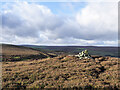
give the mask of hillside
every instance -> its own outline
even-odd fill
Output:
[[[30,59],[37,59],[49,57],[49,54],[41,52],[32,48],[21,46],[12,45],[6,44],[2,44],[2,53],[1,53],[3,57],[3,61],[17,61],[15,60],[19,61],[17,60]]]
[[[119,80],[118,79],[118,58],[110,57],[95,57],[94,55],[94,60],[92,59],[85,59],[81,60],[73,56],[69,56],[63,55],[64,56],[59,56],[52,58],[43,59],[35,60],[22,61],[14,62],[3,62],[2,72],[3,71],[2,77],[3,83],[3,88],[90,88],[109,88],[108,90],[111,88],[118,89]]]
[[[2,44],[2,54],[5,55],[36,55],[40,53],[40,52],[31,48],[26,47],[22,46],[11,45],[7,44]]]
[[[107,47],[103,46],[105,47],[100,46],[102,47],[98,46],[43,46],[29,45],[24,45],[22,46],[33,48],[37,50],[41,50],[49,52],[53,52],[57,54],[65,53],[68,54],[76,54],[86,49],[88,50],[91,55],[108,56],[115,57],[119,57],[118,52],[118,47],[114,47],[106,46]]]
[[[109,88],[120,89],[118,85],[119,84],[118,73],[119,68],[118,67],[119,62],[118,61],[119,58],[107,56],[91,55],[94,59],[83,59],[81,60],[73,55],[69,55],[69,53],[65,52],[61,54],[58,54],[58,56],[55,55],[56,51],[55,52],[52,48],[52,53],[50,53],[44,51],[48,51],[43,49],[44,53],[40,48],[35,49],[35,48],[26,47],[22,46],[10,45],[3,44],[2,47],[2,54],[3,58],[2,67],[2,87],[7,89],[12,88],[19,88],[23,89],[24,88],[84,88],[88,89],[93,88]],[[59,47],[58,50],[61,48],[67,48],[64,50],[73,50],[73,47]],[[79,51],[83,49],[83,48],[76,47],[79,48]],[[56,50],[58,48],[56,46],[55,48]]]

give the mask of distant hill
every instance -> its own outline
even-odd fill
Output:
[[[2,44],[2,54],[5,55],[36,55],[41,53],[41,52],[28,47],[20,46],[13,45],[7,44]]]
[[[100,46],[102,47],[98,46],[44,46],[30,45],[23,45],[23,46],[32,48],[38,50],[42,51],[43,49],[43,51],[54,52],[55,53],[56,52],[57,53],[62,52],[68,54],[76,54],[86,49],[88,50],[91,55],[97,55],[104,56],[119,57],[118,54],[119,50],[118,52],[118,47],[106,46]]]
[[[49,54],[44,53],[39,51],[40,50],[36,50],[32,48],[21,46],[12,45],[8,44],[1,44],[0,46],[2,50],[1,55],[2,53],[3,59],[3,61],[13,61],[25,59],[37,59],[49,57]]]

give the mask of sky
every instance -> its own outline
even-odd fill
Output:
[[[73,46],[71,45],[78,46],[117,46],[118,44],[118,3],[114,2],[62,2],[30,2],[24,1],[22,2],[18,1],[16,2],[2,2],[2,7],[0,10],[0,15],[2,23],[0,26],[0,33],[2,34],[0,39],[0,43],[17,44],[27,44],[42,45],[46,45],[53,46],[51,45],[58,46]]]

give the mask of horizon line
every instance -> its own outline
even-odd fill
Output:
[[[4,43],[0,43],[1,44],[12,45],[23,46],[27,45],[30,46],[28,45],[37,46],[79,46],[92,47],[120,47],[118,44],[118,46],[114,46],[104,45],[42,45],[30,44],[14,44]]]

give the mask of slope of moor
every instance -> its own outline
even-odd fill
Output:
[[[3,81],[3,88],[83,88],[81,87],[88,88],[102,88],[106,87],[111,88],[115,88],[115,89],[119,88],[118,86],[119,82],[118,77],[118,58],[110,57],[94,57],[94,61],[93,59],[85,59],[81,60],[73,56],[68,56],[64,55],[62,56],[58,56],[53,58],[49,58],[36,60],[32,60],[13,62],[3,62],[3,69],[2,67],[3,73],[2,79]]]
[[[17,61],[22,60],[26,59],[24,60],[29,59],[34,59],[32,58],[36,59],[45,58],[49,56],[49,55],[44,53],[37,50],[35,50],[31,48],[21,46],[11,45],[6,44],[2,44],[2,49],[1,47],[2,51],[1,53],[3,57],[3,61]]]

